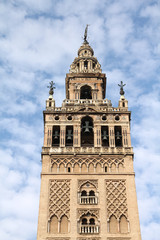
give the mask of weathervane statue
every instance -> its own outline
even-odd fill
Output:
[[[50,85],[46,87],[50,89],[49,91],[49,95],[53,95],[54,93],[55,85],[54,87],[55,83],[53,81],[49,82]]]
[[[124,95],[125,93],[123,89],[123,87],[127,84],[123,84],[123,81],[120,82],[122,83],[117,85],[120,87],[120,95]]]
[[[84,38],[84,43],[87,43],[88,45],[87,36],[88,28],[89,24],[87,24],[85,29]]]

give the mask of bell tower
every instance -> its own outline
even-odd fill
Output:
[[[130,119],[131,113],[128,109],[128,102],[124,95],[124,85],[122,81],[120,85],[120,97],[118,107],[113,107],[111,101],[105,98],[106,86],[106,75],[102,73],[101,66],[94,54],[94,52],[87,40],[88,25],[85,30],[84,41],[78,51],[78,55],[71,64],[69,72],[66,76],[65,82],[66,86],[66,98],[63,102],[61,107],[55,107],[55,101],[53,97],[54,89],[54,82],[50,83],[49,97],[46,101],[46,109],[43,113],[44,117],[44,144],[42,148],[42,162],[41,185],[37,240],[141,240],[137,202],[135,184],[135,175],[133,167],[133,150],[131,145],[130,132]]]

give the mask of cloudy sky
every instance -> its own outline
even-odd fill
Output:
[[[0,238],[6,240],[36,240],[41,166],[41,149],[43,142],[43,123],[42,112],[45,108],[45,101],[48,97],[47,83],[52,80],[56,83],[56,90],[55,94],[56,106],[60,106],[65,96],[65,75],[69,70],[70,65],[74,59],[81,44],[86,24],[90,24],[89,31],[89,43],[93,48],[102,68],[108,79],[106,97],[112,101],[113,105],[117,106],[119,98],[119,90],[117,84],[121,81],[126,82],[125,94],[132,112],[132,143],[135,153],[134,164],[136,175],[137,192],[142,236],[142,240],[159,240],[160,220],[160,156],[160,142],[159,138],[160,126],[159,122],[160,118],[160,1],[148,0],[51,0],[0,0],[0,7],[0,119],[0,216]]]

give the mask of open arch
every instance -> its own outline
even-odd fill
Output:
[[[84,190],[81,192],[81,196],[87,196],[87,192]]]
[[[55,215],[51,218],[50,225],[50,233],[58,233],[58,219]]]
[[[87,116],[83,118],[82,117],[81,124],[81,145],[84,146],[93,146],[94,144],[94,140],[93,125],[93,119],[91,117]]]
[[[81,87],[80,92],[80,99],[92,99],[92,96],[91,87],[87,85],[85,85]]]
[[[68,219],[65,215],[63,216],[62,216],[60,224],[60,233],[68,233]]]

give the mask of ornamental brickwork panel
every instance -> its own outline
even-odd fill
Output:
[[[106,180],[106,192],[107,210],[107,216],[109,220],[111,216],[115,216],[119,220],[122,215],[125,216],[127,219],[128,217],[127,199],[126,194],[126,181],[124,180]]]
[[[51,217],[55,215],[60,220],[63,215],[67,216],[68,220],[70,216],[70,180],[67,180],[63,179],[65,180],[50,180],[50,186],[49,205],[49,217],[51,220]]]
[[[111,168],[113,164],[118,167],[120,163],[124,168],[124,159],[122,158],[117,157],[111,158],[95,156],[96,157],[65,157],[53,156],[55,157],[51,157],[51,169],[53,166],[53,164],[56,164],[58,168],[63,163],[66,168],[69,163],[74,169],[75,164],[78,164],[80,168],[83,165],[81,164],[86,164],[86,165],[88,168],[90,164],[94,164],[93,165],[95,168],[97,164],[99,164],[103,167],[105,165],[106,165],[110,168]]]

